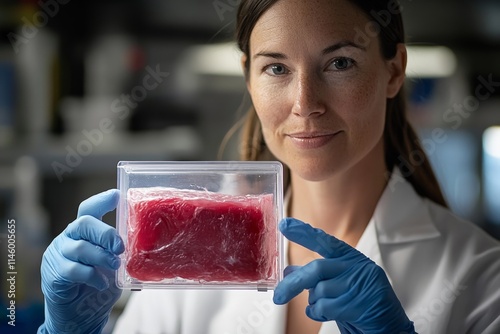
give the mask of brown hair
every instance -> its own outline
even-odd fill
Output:
[[[444,206],[447,205],[427,157],[414,130],[408,120],[406,114],[406,105],[403,86],[394,98],[387,100],[386,119],[384,133],[385,164],[390,172],[397,164],[403,175],[412,185],[418,194]],[[396,55],[398,43],[405,43],[405,36],[401,13],[401,8],[397,0],[349,0],[364,12],[371,19],[373,24],[377,24],[380,30],[379,39],[383,56],[387,59],[391,59]],[[249,45],[251,33],[257,21],[277,0],[242,0],[238,10],[236,32],[238,46],[247,57],[245,65],[245,74],[247,77],[250,68]],[[276,160],[269,151],[264,140],[259,120],[252,106],[241,123],[242,130],[240,148],[240,159],[245,160]],[[285,184],[287,188],[289,184],[289,170],[287,169]],[[376,17],[377,13],[385,13],[384,21],[380,21],[382,16]]]

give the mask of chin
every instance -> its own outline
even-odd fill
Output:
[[[319,182],[330,178],[341,172],[343,170],[342,166],[334,161],[325,161],[323,158],[322,161],[317,161],[309,159],[305,161],[300,161],[300,159],[296,159],[291,163],[286,165],[290,168],[291,173],[304,180],[312,182]]]

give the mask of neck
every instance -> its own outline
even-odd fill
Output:
[[[292,195],[289,214],[293,217],[306,222],[344,241],[352,246],[355,247],[374,213],[377,204],[387,184],[387,172],[384,160],[383,145],[381,141],[368,155],[354,166],[345,171],[337,173],[328,179],[321,181],[313,182],[302,179],[292,173]]]

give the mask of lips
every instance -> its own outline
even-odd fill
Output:
[[[299,132],[291,133],[287,135],[290,139],[293,145],[300,149],[312,149],[319,148],[329,143],[336,135],[341,132],[323,131],[312,131],[310,132]]]
[[[306,139],[320,137],[334,135],[335,133],[336,132],[326,131],[316,131],[312,132],[301,132],[291,133],[287,135],[293,138],[299,138]]]

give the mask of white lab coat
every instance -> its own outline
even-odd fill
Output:
[[[449,333],[500,333],[500,243],[489,236],[473,224],[459,219],[446,209],[418,196],[411,185],[402,178],[399,172],[395,172],[377,205],[375,212],[356,247],[385,270],[409,318],[414,321],[417,332],[434,334]],[[145,290],[133,293],[123,313],[117,322],[114,333],[123,334],[285,334],[286,306],[277,306],[272,303],[272,291],[266,292],[230,290]],[[322,324],[320,334],[340,333],[334,321]]]

